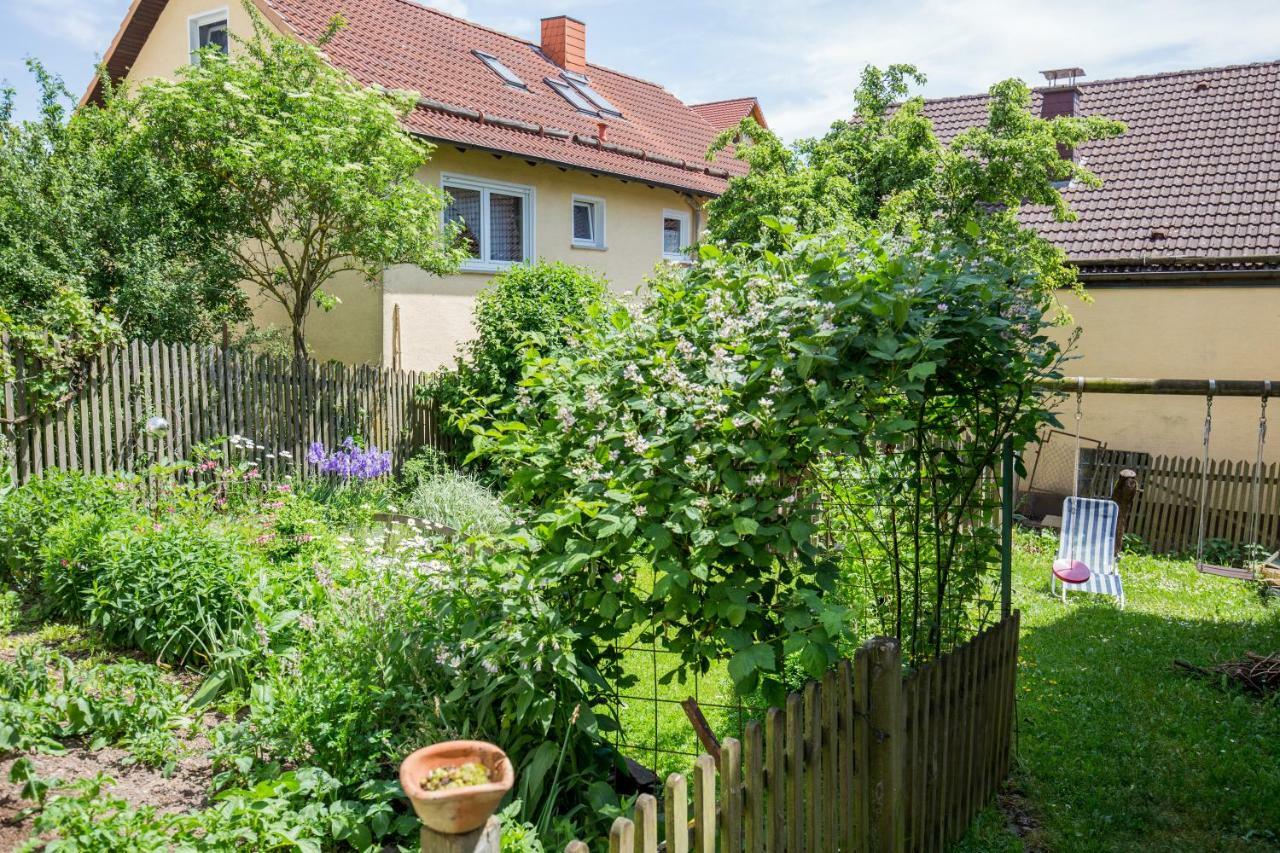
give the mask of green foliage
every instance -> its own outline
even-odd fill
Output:
[[[285,772],[248,788],[221,792],[206,810],[168,814],[149,806],[135,808],[107,792],[112,780],[102,775],[75,783],[72,793],[51,796],[34,821],[36,834],[56,834],[59,840],[49,847],[34,838],[22,849],[135,851],[142,853],[163,849],[197,851],[294,849],[314,853],[342,844],[358,850],[377,849],[383,839],[408,834],[418,823],[412,815],[395,816],[388,801],[395,790],[384,786],[366,786],[360,799],[344,799],[334,778],[314,768],[305,767]]]
[[[457,369],[441,369],[431,377],[419,392],[439,402],[445,409],[456,412],[469,397],[484,399],[493,397],[504,403],[513,401],[523,365],[523,350],[532,342],[548,356],[571,348],[579,325],[603,307],[614,303],[606,281],[588,269],[559,262],[536,261],[516,265],[495,276],[478,295],[474,311],[475,337],[460,347]]]
[[[53,655],[40,646],[21,646],[12,661],[0,660],[0,752],[34,750],[61,751],[63,741],[73,738],[83,739],[90,750],[114,744],[129,750],[138,761],[157,766],[172,762],[179,747],[174,733],[184,722],[185,697],[178,686],[162,677],[156,668],[131,661],[80,664],[60,655]]]
[[[211,243],[238,275],[284,309],[291,325],[295,353],[306,355],[305,327],[311,306],[330,311],[339,301],[327,289],[336,276],[351,272],[374,284],[388,265],[410,263],[437,274],[451,271],[464,256],[454,244],[454,231],[442,229],[443,194],[415,177],[432,148],[407,134],[399,124],[416,103],[413,95],[366,88],[325,61],[321,50],[344,23],[337,17],[316,45],[273,33],[250,4],[245,4],[255,27],[252,39],[235,44],[230,56],[207,49],[197,62],[180,70],[176,81],[154,81],[137,92],[143,132],[152,153],[177,170],[191,175],[198,214],[215,225]]]
[[[179,517],[159,523],[146,516],[123,514],[117,516],[72,514],[51,528],[41,553],[43,565],[42,599],[49,612],[94,626],[110,644],[136,648],[167,661],[205,665],[232,642],[237,632],[254,624],[253,598],[259,584],[268,582],[262,571],[262,557],[238,534],[198,518]]]
[[[2,590],[0,594],[0,634],[5,634],[11,631],[18,623],[21,617],[21,603],[18,594],[12,590]]]
[[[1020,80],[1005,80],[989,89],[988,124],[962,131],[944,146],[935,135],[920,98],[909,98],[911,84],[922,84],[925,77],[910,65],[893,65],[883,70],[868,65],[855,94],[855,118],[836,121],[822,138],[800,140],[792,148],[748,118],[716,139],[712,152],[734,145],[735,154],[750,165],[750,174],[732,179],[726,192],[709,204],[710,237],[714,240],[755,244],[775,250],[780,244],[777,232],[767,227],[768,217],[790,216],[806,234],[848,230],[859,235],[872,226],[881,232],[907,234],[916,228],[939,229],[960,238],[971,226],[1003,236],[991,244],[1003,253],[1018,252],[1035,259],[1046,292],[1076,281],[1062,254],[1037,235],[1017,225],[1017,212],[1026,204],[1050,206],[1059,220],[1074,219],[1058,189],[1070,181],[1096,186],[1098,180],[1082,164],[1062,157],[1058,151],[1123,132],[1123,124],[1096,117],[1041,119],[1030,114],[1031,92]]]
[[[609,302],[608,283],[590,270],[560,262],[540,261],[516,265],[496,276],[477,297],[474,312],[476,336],[463,345],[464,383],[468,392],[481,397],[493,395],[509,400],[522,374],[522,351],[533,337],[545,353],[554,354],[569,346],[577,321],[586,316],[592,308]]]
[[[956,439],[967,427],[977,436],[988,464],[1006,435],[1025,443],[1048,416],[1036,403],[1031,384],[1056,369],[1059,349],[1039,332],[1047,304],[1030,267],[1004,263],[978,234],[968,243],[948,243],[921,233],[914,240],[799,236],[792,225],[774,221],[782,253],[738,254],[703,246],[701,260],[685,274],[653,282],[653,300],[584,331],[580,349],[549,358],[530,353],[520,389],[528,398],[497,413],[479,410],[468,421],[476,435],[476,454],[494,459],[508,478],[511,501],[535,508],[529,532],[538,545],[531,559],[581,623],[580,658],[607,666],[609,643],[634,627],[646,626],[669,649],[705,672],[709,659],[730,655],[729,672],[743,692],[762,686],[771,702],[779,698],[783,660],[793,654],[811,676],[827,669],[849,627],[848,613],[833,596],[839,568],[819,534],[819,510],[810,484],[819,463],[836,456],[871,462],[885,446],[905,447],[923,431]],[[972,466],[948,480],[950,522],[958,526],[975,507],[964,485],[983,461],[975,457]],[[630,578],[637,564],[651,565],[656,575],[651,594],[638,593]]]
[[[512,523],[512,514],[497,496],[474,476],[446,466],[438,473],[418,477],[415,484],[401,503],[404,512],[445,525],[467,536],[498,533]]]
[[[375,777],[417,745],[458,737],[489,739],[501,744],[516,764],[527,809],[534,815],[552,788],[556,753],[568,729],[577,731],[563,777],[596,772],[590,746],[599,724],[587,705],[587,683],[595,674],[573,651],[577,638],[572,617],[531,578],[520,554],[479,543],[432,551],[410,541],[390,555],[371,554],[338,571],[318,570],[314,582],[325,598],[307,614],[310,629],[269,659],[263,686],[254,692],[250,709],[252,728],[242,728],[229,742],[230,753],[244,752],[247,737],[258,751],[280,761],[312,763],[348,784]],[[570,803],[575,792],[567,786],[559,792]],[[550,762],[537,758],[550,751]]]
[[[129,505],[133,497],[133,487],[126,479],[110,477],[87,477],[76,472],[51,471],[8,493],[0,502],[0,585],[10,587],[24,595],[30,595],[39,583],[41,563],[39,553],[52,527],[72,514],[110,515]]]
[[[12,118],[13,91],[0,91],[0,329],[9,332],[18,351],[42,364],[42,372],[26,389],[30,401],[38,406],[64,395],[74,384],[80,362],[123,334],[166,340],[209,340],[225,321],[246,317],[246,300],[236,285],[235,271],[209,244],[211,223],[194,219],[188,206],[190,177],[172,169],[146,149],[139,135],[139,104],[106,84],[104,102],[70,112],[71,98],[62,82],[34,61],[27,62],[42,96],[40,118],[20,123]],[[0,359],[0,378],[12,367]]]

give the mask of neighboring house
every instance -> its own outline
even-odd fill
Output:
[[[1081,332],[1077,359],[1066,366],[1069,375],[1159,378],[1280,379],[1280,61],[1075,84],[1074,75],[1059,73],[1068,82],[1034,90],[1033,111],[1038,115],[1104,116],[1124,121],[1129,129],[1121,137],[1084,144],[1072,156],[1102,179],[1102,188],[1068,186],[1063,193],[1079,221],[1056,223],[1047,209],[1028,210],[1025,221],[1066,252],[1093,300],[1087,305],[1065,293],[1064,300]],[[1117,449],[1196,456],[1200,452],[1205,405],[1201,398],[1085,396],[1082,432]],[[1259,404],[1253,400],[1220,399],[1214,405],[1213,456],[1252,460],[1255,453]],[[929,100],[924,109],[943,142],[986,119],[986,95]],[[1280,459],[1280,430],[1273,430],[1267,459]],[[1062,418],[1070,430],[1074,425],[1074,404],[1070,402]]]
[[[541,44],[534,44],[405,0],[253,0],[268,22],[280,31],[313,42],[339,12],[349,23],[325,49],[326,58],[362,83],[420,92],[421,102],[405,122],[408,130],[438,146],[420,178],[445,190],[452,199],[445,217],[464,220],[473,257],[456,276],[436,277],[414,267],[388,268],[378,289],[350,276],[333,288],[343,304],[331,314],[314,313],[307,334],[319,357],[429,369],[453,360],[458,343],[470,336],[473,298],[494,273],[519,261],[542,258],[593,267],[621,291],[635,290],[662,261],[680,262],[703,225],[703,207],[746,165],[726,155],[709,164],[704,155],[718,132],[747,114],[764,119],[754,98],[688,107],[659,85],[588,62],[586,25],[566,15],[542,19]],[[104,60],[111,76],[135,81],[173,75],[200,46],[235,47],[230,35],[247,36],[252,22],[237,0],[135,0]],[[276,308],[264,304],[256,319],[288,327]],[[85,99],[97,96],[96,82]]]

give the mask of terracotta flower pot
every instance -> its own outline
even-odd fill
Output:
[[[510,761],[502,750],[489,743],[477,741],[449,741],[422,748],[409,755],[400,765],[400,782],[421,821],[429,828],[443,834],[463,834],[482,827],[514,784],[514,772]],[[422,782],[431,771],[440,767],[456,767],[470,763],[479,763],[488,770],[490,782],[486,784],[432,791],[422,788]]]

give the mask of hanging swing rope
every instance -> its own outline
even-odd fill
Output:
[[[1073,485],[1072,496],[1077,498],[1080,476],[1081,446],[1081,430],[1082,408],[1084,389],[1084,378],[1080,376],[1076,397],[1074,443]]]
[[[1207,520],[1207,501],[1208,471],[1212,423],[1213,396],[1216,389],[1215,381],[1209,380],[1209,394],[1206,398],[1206,415],[1203,438],[1203,455],[1198,516],[1198,530],[1196,560],[1198,570],[1204,573],[1238,579],[1255,580],[1257,563],[1256,556],[1251,554],[1248,559],[1249,566],[1245,568],[1215,565],[1204,561],[1204,554]],[[1251,489],[1248,547],[1256,546],[1260,517],[1260,492],[1267,423],[1267,405],[1271,389],[1271,381],[1263,381],[1257,447]]]

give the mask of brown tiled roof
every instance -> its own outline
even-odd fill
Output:
[[[1080,220],[1067,223],[1054,222],[1050,211],[1036,207],[1025,211],[1023,220],[1065,251],[1077,265],[1139,268],[1280,260],[1280,61],[1081,83],[1077,114],[1123,120],[1129,129],[1121,137],[1087,143],[1077,148],[1076,158],[1103,180],[1102,188],[1069,187],[1063,193]],[[927,100],[924,108],[941,140],[948,141],[965,128],[986,123],[986,95]],[[1039,114],[1042,93],[1034,92],[1033,113]]]
[[[558,78],[561,72],[534,44],[406,0],[254,0],[269,17],[304,40],[315,41],[335,14],[341,13],[349,24],[324,48],[328,60],[363,83],[420,92],[424,99],[406,121],[408,129],[431,139],[500,152],[700,194],[715,195],[723,191],[729,175],[744,173],[745,164],[725,154],[709,164],[704,155],[717,129],[659,85],[588,63],[588,83],[621,111],[622,118],[606,116],[604,140],[599,140],[599,117],[579,112],[545,82],[545,78]],[[526,83],[528,92],[506,84],[471,52],[477,50],[495,56]],[[148,18],[147,32],[166,0],[136,0],[130,19]],[[113,73],[123,73],[138,52],[134,47],[131,56],[107,56]],[[139,24],[127,20],[122,30],[139,30]]]
[[[760,125],[767,127],[757,99],[753,97],[745,97],[690,105],[690,108],[701,116],[714,128],[721,130],[738,125],[742,119],[753,114]]]

